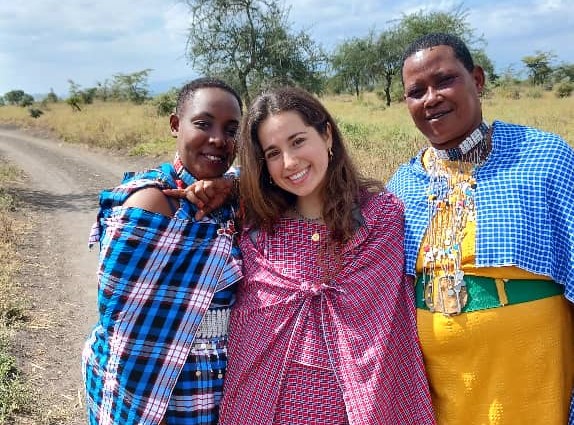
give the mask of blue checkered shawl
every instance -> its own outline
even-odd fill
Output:
[[[238,249],[233,241],[232,208],[219,211],[219,221],[197,222],[193,221],[194,207],[186,201],[182,201],[174,219],[137,208],[127,208],[120,206],[130,194],[144,187],[175,188],[177,180],[182,178],[182,172],[178,175],[171,164],[164,164],[158,169],[136,174],[127,174],[122,184],[114,189],[103,191],[100,197],[100,209],[91,242],[100,241],[98,306],[100,318],[86,344],[84,351],[84,375],[90,424],[158,424],[166,412],[171,393],[189,353],[197,329],[216,292],[240,280],[241,270],[231,258],[232,249]],[[184,172],[184,186],[190,183],[191,174]]]
[[[476,171],[477,186],[475,194],[477,210],[476,261],[477,267],[515,266],[531,272],[550,277],[565,286],[565,295],[570,301],[574,301],[574,171],[574,150],[559,136],[528,127],[494,121],[493,127],[491,155],[485,164]],[[399,168],[387,185],[404,203],[406,208],[405,245],[407,273],[414,275],[418,251],[429,220],[426,190],[430,180],[422,166],[422,152]]]

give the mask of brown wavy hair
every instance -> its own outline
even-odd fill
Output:
[[[239,159],[241,170],[240,189],[243,214],[243,224],[252,228],[261,228],[271,233],[277,220],[296,204],[296,196],[271,183],[270,175],[266,163],[258,134],[259,127],[268,117],[289,111],[298,113],[305,124],[314,128],[323,137],[330,125],[332,140],[332,155],[326,173],[324,189],[322,194],[323,202],[322,217],[330,231],[332,240],[343,243],[350,239],[357,227],[355,208],[367,199],[369,193],[383,191],[383,186],[381,182],[360,176],[349,155],[335,121],[323,105],[316,97],[302,89],[294,87],[281,87],[264,92],[255,99],[243,121],[240,136]]]

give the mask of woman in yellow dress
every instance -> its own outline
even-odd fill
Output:
[[[460,39],[448,34],[429,34],[414,42],[404,54],[402,72],[406,102],[411,118],[431,144],[409,162],[401,166],[389,182],[388,188],[402,199],[406,208],[406,272],[415,276],[418,328],[438,424],[505,424],[574,425],[571,402],[574,383],[574,328],[573,321],[574,279],[574,150],[557,135],[532,128],[496,121],[489,124],[483,119],[480,97],[486,79],[482,68],[474,64],[468,49]]]

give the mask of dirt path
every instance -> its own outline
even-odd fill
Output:
[[[97,284],[96,280],[97,250],[89,251],[86,244],[88,233],[97,211],[97,200],[100,189],[117,185],[125,170],[136,170],[160,163],[161,159],[131,159],[93,151],[83,147],[65,144],[41,137],[34,137],[12,129],[0,128],[0,155],[24,171],[28,180],[24,190],[20,192],[22,200],[31,211],[30,221],[32,225],[23,248],[25,266],[18,279],[30,302],[30,322],[16,337],[16,353],[21,367],[34,387],[39,390],[37,404],[42,417],[40,422],[35,419],[25,423],[42,423],[73,425],[85,424],[80,361],[83,343],[96,318],[96,304]]]

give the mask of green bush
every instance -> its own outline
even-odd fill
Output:
[[[29,108],[29,115],[33,118],[39,118],[43,113],[43,111],[37,108]]]
[[[7,354],[7,347],[3,337],[0,335],[0,423],[14,423],[9,421],[14,419],[13,413],[20,411],[26,411],[30,403],[29,392],[19,375],[15,363],[15,359],[11,356]]]
[[[173,89],[157,96],[153,100],[153,104],[156,111],[159,116],[168,116],[175,111],[177,99],[178,91]]]
[[[560,98],[569,97],[572,93],[574,90],[574,83],[573,83],[569,81],[565,81],[560,83],[556,86],[555,95]]]

